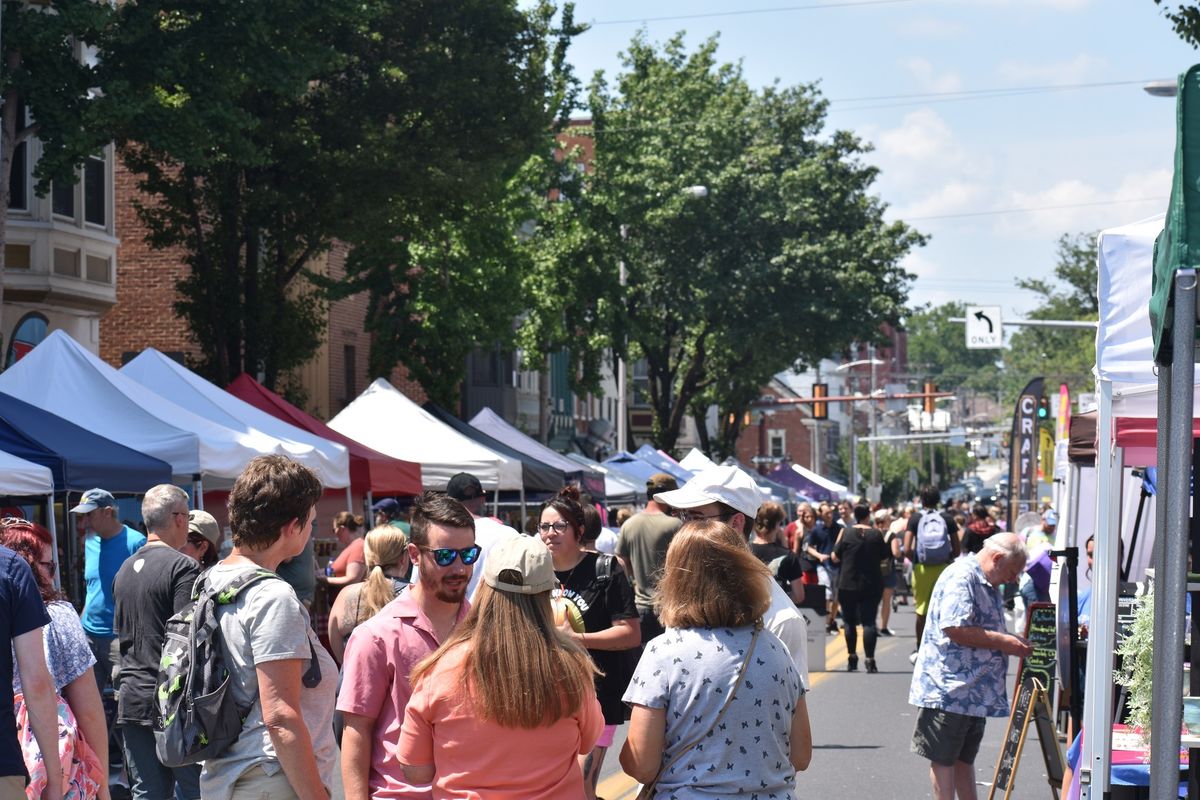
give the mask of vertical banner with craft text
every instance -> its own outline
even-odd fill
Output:
[[[1010,444],[1009,490],[1007,529],[1013,532],[1017,517],[1022,513],[1036,509],[1037,479],[1039,442],[1037,412],[1039,401],[1043,392],[1044,378],[1038,377],[1030,381],[1018,397],[1014,411]]]

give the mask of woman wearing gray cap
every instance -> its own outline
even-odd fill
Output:
[[[576,755],[589,753],[603,728],[603,717],[593,687],[594,665],[584,649],[555,627],[549,594],[557,584],[550,552],[538,538],[519,536],[497,543],[483,564],[483,584],[469,613],[438,650],[418,664],[411,673],[414,691],[406,709],[397,752],[410,784],[434,783],[433,797],[495,797],[552,800],[583,797],[584,786]]]

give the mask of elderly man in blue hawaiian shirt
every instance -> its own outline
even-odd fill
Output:
[[[1026,551],[1018,535],[1009,533],[990,536],[979,553],[967,555],[950,565],[941,575],[932,593],[928,618],[910,688],[909,703],[920,707],[911,750],[929,760],[934,799],[948,800],[976,800],[974,763],[988,716],[1003,717],[1009,713],[1006,682],[1008,656],[1027,656],[1033,651],[1027,640],[1007,632],[1004,616],[1004,602],[998,586],[1016,581],[1026,564]]]

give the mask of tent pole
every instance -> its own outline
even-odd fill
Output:
[[[1167,466],[1162,486],[1168,489],[1165,518],[1161,524],[1163,572],[1156,574],[1154,601],[1155,620],[1161,620],[1162,638],[1155,641],[1154,654],[1155,678],[1152,691],[1151,772],[1151,797],[1155,800],[1168,800],[1177,796],[1179,769],[1182,681],[1180,655],[1184,650],[1185,601],[1189,530],[1192,447],[1193,386],[1195,374],[1196,270],[1178,270],[1173,277],[1172,360],[1170,366],[1170,417],[1167,423],[1167,440],[1158,440],[1159,464],[1163,462],[1164,444]]]
[[[200,474],[193,474],[193,480],[194,508],[198,510],[204,510],[203,493],[203,482]]]
[[[493,515],[498,517],[499,513],[499,487],[498,485],[494,492],[493,511]]]
[[[348,485],[345,490],[346,499],[347,507],[347,512],[353,514],[353,500],[352,496],[351,487]]]
[[[54,511],[54,492],[53,487],[47,498],[47,512],[46,516],[51,536],[51,544],[52,558],[55,564],[54,581],[54,588],[61,591],[61,561],[59,556],[58,547],[57,526]]]
[[[524,527],[527,514],[526,497],[525,486],[522,484],[520,495],[520,521],[519,529],[523,529]]]
[[[374,504],[372,491],[368,489],[365,495],[365,509],[364,518],[370,522],[370,526],[373,527],[374,523],[372,509]]]
[[[1112,408],[1113,388],[1111,380],[1099,379],[1100,398],[1097,423],[1095,552],[1092,597],[1091,639],[1087,654],[1086,674],[1090,676],[1105,675],[1110,673],[1114,639],[1115,605],[1113,571],[1116,559],[1113,541],[1115,515],[1111,513],[1112,499],[1118,492],[1112,489],[1114,478],[1114,457]],[[1081,762],[1081,800],[1105,797],[1109,791],[1111,754],[1112,696],[1110,682],[1093,680],[1085,685],[1084,728],[1092,733],[1085,737]]]

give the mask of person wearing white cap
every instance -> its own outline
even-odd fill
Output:
[[[583,797],[583,776],[575,758],[590,751],[602,731],[603,717],[592,683],[595,668],[583,647],[556,628],[551,605],[551,591],[559,586],[549,549],[536,537],[517,536],[497,543],[483,564],[480,589],[469,613],[436,652],[419,663],[412,672],[413,691],[400,733],[397,754],[409,783],[434,782],[435,796],[527,800]]]
[[[748,539],[762,498],[757,485],[749,475],[735,466],[714,466],[700,472],[678,490],[656,493],[655,500],[678,510],[678,516],[685,522],[694,520],[715,519],[724,522]],[[787,647],[805,688],[809,686],[807,659],[807,624],[792,601],[773,579],[767,579],[771,589],[771,604],[764,617],[764,626],[777,636]]]

